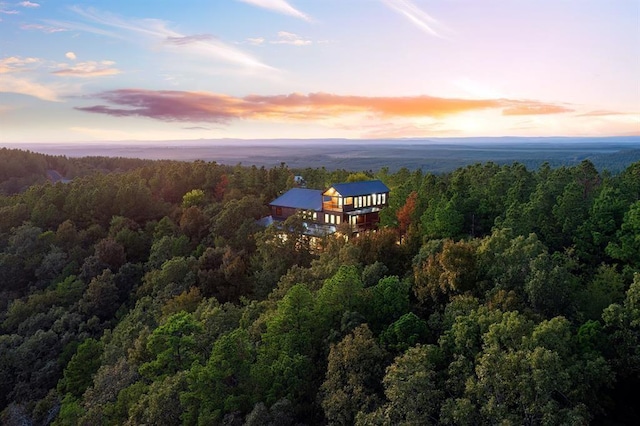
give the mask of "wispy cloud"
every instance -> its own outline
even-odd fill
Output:
[[[209,127],[197,126],[192,126],[188,127],[184,127],[181,129],[190,130],[211,130],[213,129]]]
[[[88,61],[84,62],[81,62],[69,67],[64,68],[51,73],[60,76],[65,76],[85,78],[100,77],[120,74],[122,71],[112,66],[116,63],[112,61]],[[67,52],[72,54],[74,57],[69,59],[75,59],[73,52]],[[67,54],[67,57],[72,56]]]
[[[255,38],[248,38],[247,37],[246,42],[253,45],[261,45],[265,42],[265,38],[261,37],[257,37]]]
[[[168,44],[181,45],[186,45],[201,42],[216,40],[215,36],[208,34],[195,34],[197,35],[183,36],[178,37],[174,36],[167,37],[165,42]]]
[[[12,56],[0,59],[0,74],[24,71],[30,69],[41,62],[39,58],[27,57],[25,58]]]
[[[287,44],[297,46],[304,46],[312,44],[312,40],[305,39],[296,34],[284,31],[279,31],[277,40],[270,41],[270,43],[275,44]]]
[[[59,96],[57,91],[51,87],[31,80],[31,79],[24,77],[19,77],[12,75],[5,75],[0,80],[0,93],[13,93],[26,95],[49,101],[60,101]]]
[[[443,38],[444,25],[421,9],[410,0],[381,0],[385,5],[403,16],[424,32],[433,36]]]
[[[291,16],[307,21],[311,21],[311,19],[308,15],[297,9],[290,4],[285,0],[237,0],[239,1],[257,6],[262,8],[271,10],[279,13]]]
[[[19,27],[24,30],[37,30],[48,34],[68,31],[68,29],[59,27],[52,26],[48,26],[37,24],[23,24]]]
[[[28,76],[28,72],[33,70],[43,62],[40,59],[31,57],[11,57],[0,59],[0,74],[4,74],[0,80],[0,93],[13,93],[26,95],[49,101],[59,101],[58,96],[55,90],[45,85],[35,82]]]
[[[268,39],[264,37],[247,38],[244,43],[250,44],[256,46],[264,45],[265,43],[272,44],[290,45],[297,46],[308,46],[314,44],[314,41],[291,32],[283,31],[279,31],[274,39]],[[328,41],[317,41],[315,43],[325,43]]]
[[[155,19],[131,19],[122,17],[106,12],[74,6],[69,8],[87,22],[74,22],[48,21],[47,23],[67,29],[88,32],[127,41],[133,40],[146,42],[150,47],[155,48],[159,46],[177,55],[224,62],[250,69],[273,69],[252,56],[219,40],[214,36],[206,34],[188,35],[177,32],[168,28],[168,23]]]
[[[26,8],[36,8],[40,7],[40,4],[28,1],[23,1],[19,3],[18,4],[18,5]]]
[[[392,123],[387,121],[368,125],[359,122],[357,126],[346,126],[346,130],[358,130],[362,132],[362,137],[368,139],[393,138],[407,138],[424,136],[425,134],[432,135],[447,135],[456,134],[455,130],[445,127],[443,122],[423,123]]]
[[[565,106],[556,104],[542,103],[537,102],[533,103],[528,101],[511,100],[506,108],[501,113],[506,116],[527,115],[543,115],[571,112],[574,110]]]
[[[164,121],[213,122],[224,123],[239,119],[296,120],[320,120],[363,113],[386,117],[438,117],[479,110],[496,109],[507,115],[535,115],[568,112],[573,111],[563,106],[544,103],[536,101],[501,99],[462,99],[425,96],[403,97],[378,97],[348,96],[325,93],[297,94],[270,96],[251,95],[243,97],[234,97],[226,95],[204,92],[166,91],[155,91],[136,89],[128,89],[103,92],[93,96],[115,106],[99,105],[77,108],[78,110],[121,117],[132,116],[146,117]]]
[[[596,111],[591,111],[579,114],[576,114],[576,117],[603,117],[612,116],[629,115],[633,115],[640,116],[640,113],[635,113],[615,111],[603,110],[594,110]]]

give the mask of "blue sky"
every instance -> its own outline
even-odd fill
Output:
[[[640,134],[640,2],[636,0],[432,0],[340,0],[92,1],[37,0],[31,1],[0,1],[0,142],[63,142],[221,138],[364,138],[482,136],[587,136]]]

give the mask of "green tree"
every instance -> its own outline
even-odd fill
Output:
[[[376,285],[365,290],[364,295],[366,301],[363,310],[373,331],[378,332],[403,315],[409,310],[409,301],[410,283],[405,280],[402,281],[396,276],[382,278]]]
[[[187,424],[207,424],[220,423],[225,413],[232,412],[237,410],[248,411],[251,406],[251,397],[253,390],[253,383],[251,379],[251,366],[255,361],[255,351],[246,331],[239,328],[221,336],[215,343],[206,365],[195,363],[187,374],[188,391],[181,396],[181,400],[186,409],[183,421]]]
[[[252,374],[259,388],[264,401],[271,404],[281,398],[286,398],[296,404],[308,399],[313,388],[310,384],[316,370],[312,364],[317,345],[317,319],[314,314],[314,302],[312,294],[305,285],[301,284],[292,287],[278,304],[276,311],[266,318],[266,332],[262,334],[262,344],[258,351],[256,364],[253,368]]]
[[[119,292],[114,280],[114,274],[107,268],[102,274],[92,279],[79,303],[79,308],[80,312],[88,316],[96,316],[102,320],[107,320],[111,318],[118,308]]]
[[[135,404],[130,407],[128,420],[126,424],[131,425],[148,424],[177,425],[181,424],[182,415],[184,410],[180,401],[180,396],[187,388],[187,374],[184,370],[173,375],[169,375],[151,383],[146,392],[142,394]]]
[[[593,277],[588,282],[586,286],[578,295],[579,309],[587,319],[594,320],[600,319],[605,308],[614,303],[621,303],[624,299],[624,280],[622,275],[618,273],[615,267],[603,264],[598,267]]]
[[[182,201],[182,207],[186,209],[194,206],[196,207],[200,207],[204,204],[205,200],[205,192],[201,189],[194,189],[184,194]]]
[[[383,381],[385,389],[385,394],[389,402],[384,406],[383,413],[384,424],[438,424],[438,416],[442,402],[445,398],[445,392],[438,378],[438,373],[441,355],[438,348],[430,345],[426,346],[419,345],[409,349],[395,360],[393,364],[388,367]]]
[[[531,271],[525,283],[525,289],[530,305],[538,312],[548,317],[560,315],[571,316],[573,313],[573,307],[578,279],[570,271],[567,266],[569,263],[565,257],[558,254],[553,256],[543,253],[531,261]]]
[[[421,217],[422,228],[426,237],[431,239],[444,238],[457,238],[463,234],[464,224],[465,219],[461,207],[461,201],[459,197],[455,196],[450,199],[443,197],[438,200],[433,200],[427,207]]]
[[[604,310],[602,317],[604,323],[603,331],[607,338],[606,350],[605,354],[611,365],[616,377],[615,385],[611,391],[612,399],[612,406],[607,410],[607,414],[617,421],[623,423],[632,422],[640,413],[634,398],[633,391],[640,383],[640,273],[635,273],[633,282],[627,291],[625,300],[620,304],[612,304]]]
[[[347,311],[358,311],[361,306],[363,285],[360,276],[356,267],[350,266],[341,266],[334,276],[326,280],[324,284],[317,294],[316,301],[316,319],[321,330],[327,331],[332,328],[338,329],[343,313]]]
[[[436,301],[459,294],[473,290],[477,281],[477,272],[476,249],[474,244],[462,241],[456,242],[445,240],[440,252],[430,255],[424,260],[414,266],[414,291],[418,299],[423,302],[429,299]]]
[[[148,377],[160,377],[187,369],[200,356],[193,350],[196,346],[196,337],[202,330],[201,324],[194,320],[191,314],[182,311],[169,317],[166,322],[154,330],[147,341],[147,348],[154,358],[152,361],[141,366],[140,370],[142,374]]]
[[[616,234],[614,241],[610,242],[606,248],[607,254],[614,258],[625,262],[632,270],[636,271],[640,270],[640,201],[637,201],[630,206],[629,210],[625,213],[623,222],[620,229]]]
[[[403,352],[421,342],[425,341],[428,330],[427,323],[411,312],[409,312],[400,317],[397,321],[388,326],[380,336],[381,341],[386,347],[398,352]]]
[[[256,283],[255,293],[259,297],[263,298],[271,291],[281,277],[294,265],[305,267],[309,266],[313,256],[311,250],[311,238],[308,234],[305,221],[301,215],[293,215],[285,220],[282,224],[269,226],[265,231],[257,235],[257,250],[252,260],[252,264]]]
[[[322,405],[326,417],[330,424],[348,425],[353,423],[358,412],[370,412],[375,410],[382,401],[382,381],[386,357],[386,353],[377,343],[368,327],[364,324],[354,329],[353,333],[348,335],[339,343],[331,346],[325,380],[321,387]]]
[[[63,377],[58,383],[58,391],[62,393],[69,393],[75,398],[80,398],[84,392],[92,383],[93,376],[101,364],[102,345],[94,339],[90,338],[80,344],[70,361],[64,370]]]

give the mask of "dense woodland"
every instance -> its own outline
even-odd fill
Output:
[[[231,166],[202,162],[151,161],[104,158],[71,159],[3,149],[0,156],[0,258],[0,423],[5,424],[61,425],[210,424],[240,425],[357,424],[361,425],[436,424],[633,424],[640,416],[636,395],[640,385],[640,161],[613,175],[596,169],[587,159],[577,166],[529,170],[522,165],[476,164],[438,175],[403,169],[359,172]],[[320,188],[345,180],[379,178],[391,188],[390,206],[383,211],[380,231],[347,238],[342,233],[311,242],[302,232],[301,219],[293,216],[282,228],[259,228],[255,220],[268,213],[267,203],[294,184],[293,175],[303,175],[309,187]],[[47,183],[46,171],[54,169],[72,181]]]

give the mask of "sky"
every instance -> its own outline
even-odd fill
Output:
[[[595,136],[640,135],[640,0],[112,0],[94,1],[39,0],[17,1],[0,0],[0,143],[178,140],[232,138],[351,138],[356,139],[497,136]]]

